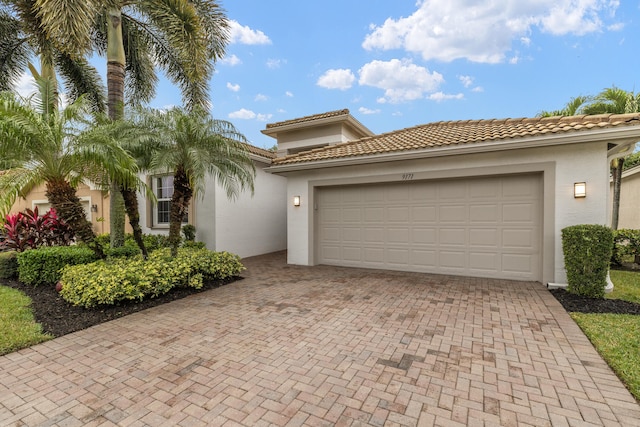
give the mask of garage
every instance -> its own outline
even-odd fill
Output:
[[[538,281],[542,280],[542,239],[543,197],[542,173],[439,180],[407,181],[372,184],[317,187],[315,191],[315,243],[316,263],[320,264],[497,278]]]

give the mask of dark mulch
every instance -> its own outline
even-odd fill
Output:
[[[568,312],[597,313],[631,314],[636,315],[640,315],[640,304],[621,300],[592,298],[572,294],[563,289],[549,290]]]
[[[151,299],[140,301],[132,301],[112,306],[102,306],[88,309],[74,306],[65,301],[55,290],[55,286],[30,286],[15,280],[4,280],[1,284],[20,290],[31,298],[35,320],[42,325],[43,331],[57,337],[115,319],[191,295],[221,286],[242,278],[234,277],[224,281],[213,281],[205,282],[202,289],[198,290],[191,288],[176,288],[164,295]]]

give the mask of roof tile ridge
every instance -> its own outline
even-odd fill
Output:
[[[288,120],[282,121],[266,124],[266,128],[269,129],[283,126],[287,124],[314,120],[315,118],[334,117],[345,115],[349,115],[350,113],[349,109],[344,108],[346,109],[342,109],[309,115],[301,117]]]

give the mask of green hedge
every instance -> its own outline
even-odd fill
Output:
[[[613,232],[609,227],[593,224],[585,224],[567,227],[562,230],[562,239],[565,267],[568,283],[568,292],[591,297],[603,298],[606,285],[606,279],[613,248]]]
[[[640,230],[630,229],[613,230],[614,240],[613,252],[611,260],[612,264],[621,265],[625,260],[625,258],[633,257],[636,263],[640,255]]]
[[[61,275],[60,270],[67,265],[87,264],[96,260],[96,254],[90,249],[83,246],[56,246],[52,247],[43,247],[19,253],[17,257],[18,265],[19,280],[24,283],[31,285],[54,284],[59,280]]]
[[[214,252],[204,249],[196,249],[180,248],[176,258],[172,258],[168,249],[159,250],[152,253],[147,261],[143,261],[141,257],[129,258],[114,258],[95,262],[90,264],[70,266],[63,270],[61,279],[62,285],[61,295],[67,301],[77,306],[92,307],[98,305],[109,305],[128,300],[139,300],[164,294],[175,287],[186,286],[198,289],[203,286],[203,281],[223,279],[237,275],[244,269],[238,256],[225,252]]]
[[[148,252],[152,252],[158,249],[169,247],[168,236],[164,235],[143,234],[143,241]],[[108,233],[99,235],[96,237],[96,241],[100,244],[108,255],[113,256],[115,255],[109,254],[110,246],[110,236]],[[125,238],[124,247],[128,247],[135,248],[139,254],[139,249],[133,237],[133,233],[126,233]],[[121,252],[116,252],[116,256],[123,256]]]
[[[8,251],[6,252],[0,252],[0,279],[9,279],[13,278],[17,276],[18,267],[17,258],[17,251]]]

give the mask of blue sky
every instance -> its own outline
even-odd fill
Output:
[[[597,93],[604,88],[614,85],[626,90],[640,91],[640,0],[487,0],[327,0],[320,2],[284,0],[221,0],[231,22],[231,39],[225,59],[218,63],[211,84],[212,113],[215,118],[229,120],[256,146],[268,148],[276,142],[260,132],[269,123],[345,108],[373,132],[380,133],[435,121],[519,117],[533,117],[541,111],[561,108],[571,97]],[[181,105],[180,92],[164,79],[151,106]]]

